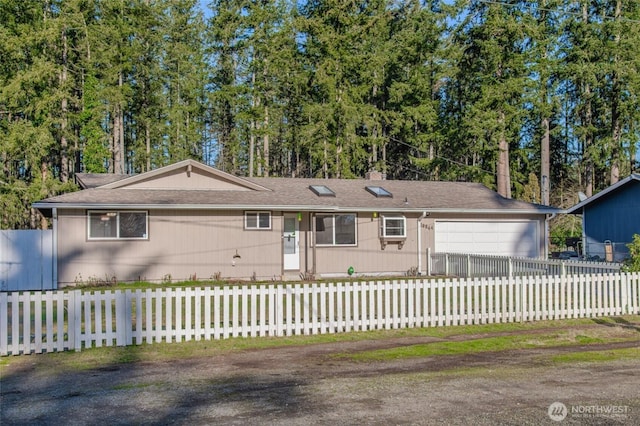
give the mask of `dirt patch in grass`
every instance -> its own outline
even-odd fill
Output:
[[[634,317],[623,322],[607,321],[582,325],[569,324],[540,329],[504,331],[490,331],[457,333],[453,327],[434,336],[411,332],[408,336],[220,352],[214,349],[217,342],[211,342],[211,355],[199,351],[199,356],[149,361],[129,349],[123,363],[122,354],[93,368],[74,369],[71,363],[56,366],[55,356],[42,355],[11,358],[2,368],[0,391],[0,424],[61,424],[94,424],[97,419],[106,424],[385,424],[465,424],[484,425],[507,424],[557,424],[548,416],[549,405],[562,402],[568,410],[563,424],[640,424],[640,321]],[[452,353],[429,353],[429,346],[455,344],[459,350]],[[382,352],[392,355],[364,360],[359,355]],[[403,356],[403,348],[424,348],[424,352]],[[467,342],[469,347],[482,349],[463,351]],[[520,346],[509,346],[510,339]]]

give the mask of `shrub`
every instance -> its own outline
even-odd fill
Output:
[[[633,272],[640,272],[640,235],[635,234],[631,243],[627,244],[627,246],[629,249],[630,257],[626,263],[627,269]]]

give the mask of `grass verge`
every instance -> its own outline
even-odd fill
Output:
[[[602,351],[596,351],[576,352],[557,355],[551,357],[550,360],[555,363],[565,363],[588,362],[605,362],[617,360],[640,359],[640,350],[639,346],[634,348],[613,349]]]
[[[206,340],[175,343],[159,343],[122,347],[107,347],[86,349],[81,352],[65,352],[25,356],[0,358],[0,367],[12,364],[30,363],[36,356],[38,367],[55,374],[65,370],[81,370],[145,362],[167,362],[192,358],[219,356],[236,351],[255,350],[288,346],[378,340],[411,337],[430,337],[440,339],[457,339],[457,341],[438,342],[398,347],[390,349],[365,351],[356,353],[336,353],[335,357],[363,361],[388,360],[401,358],[472,353],[539,347],[578,345],[640,340],[640,315],[591,319],[581,319],[535,322],[428,328],[401,329],[306,336],[278,337],[239,338],[223,340]]]

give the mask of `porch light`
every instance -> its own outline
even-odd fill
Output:
[[[297,215],[297,219],[300,223],[302,220],[302,212],[298,212]]]

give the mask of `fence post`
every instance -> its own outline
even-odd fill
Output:
[[[73,324],[69,324],[69,328],[73,327],[74,333],[74,348],[76,352],[81,351],[82,345],[81,327],[82,321],[82,292],[79,290],[75,290],[70,293],[72,300],[73,311],[73,315],[69,315],[69,319],[73,318]]]
[[[428,247],[427,250],[427,275],[430,276],[432,275],[432,271],[431,252],[431,247]]]
[[[280,337],[284,335],[283,331],[284,327],[284,294],[282,283],[276,286],[274,310],[275,312],[276,336]]]
[[[123,292],[119,290],[115,290],[116,316],[116,346],[127,346],[127,319],[126,298],[127,300],[126,293],[128,291]]]
[[[449,255],[447,252],[445,255],[445,276],[449,276]]]
[[[508,276],[509,278],[513,278],[513,262],[511,258],[509,256],[508,261]]]
[[[566,276],[566,266],[565,262],[560,261],[561,267],[561,276],[564,277]]]
[[[76,291],[71,291],[67,294],[69,295],[67,305],[67,338],[69,341],[69,349],[75,348],[76,329],[75,322],[76,316],[74,315],[75,311],[76,301]]]
[[[621,314],[630,314],[629,303],[629,298],[630,289],[628,277],[627,273],[620,273],[621,281]]]
[[[8,294],[5,292],[0,292],[0,355],[8,355],[8,335],[7,331],[8,323]]]

